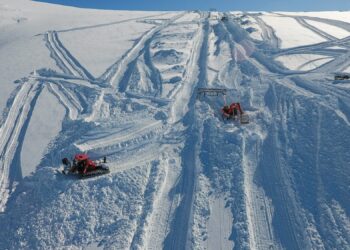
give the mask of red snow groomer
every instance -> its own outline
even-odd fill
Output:
[[[61,171],[65,174],[78,174],[82,177],[90,177],[110,173],[109,168],[106,164],[105,166],[106,161],[106,157],[99,161],[95,161],[91,160],[87,154],[76,154],[73,159],[73,163],[72,163],[66,158],[62,159],[62,162],[68,169]]]
[[[226,105],[221,109],[223,119],[232,119],[237,120],[235,119],[239,118],[241,123],[244,124],[250,123],[249,122],[249,116],[243,112],[241,107],[240,103],[236,103],[232,102],[230,106]]]

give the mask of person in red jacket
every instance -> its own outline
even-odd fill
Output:
[[[242,116],[243,112],[241,108],[240,103],[233,103],[229,106],[225,105],[222,109],[222,114],[224,118],[228,119],[232,118],[236,119],[239,113],[240,116],[241,114]]]

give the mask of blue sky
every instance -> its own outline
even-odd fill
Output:
[[[234,10],[259,10],[274,11],[278,10],[291,11],[309,11],[332,10],[350,10],[350,0],[153,0],[149,1],[145,0],[37,0],[41,2],[46,2],[86,8],[136,10],[191,10],[196,9],[207,10],[211,8],[215,8],[221,11]]]

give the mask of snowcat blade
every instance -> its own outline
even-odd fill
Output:
[[[240,118],[240,123],[243,124],[248,124],[249,122],[249,115],[247,114],[242,114]]]
[[[88,172],[86,173],[81,175],[81,178],[88,178],[102,175],[110,173],[110,170],[108,169],[97,169],[99,170]]]

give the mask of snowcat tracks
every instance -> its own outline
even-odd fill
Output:
[[[97,170],[92,172],[88,172],[84,174],[81,175],[80,178],[85,179],[85,178],[89,178],[98,176],[110,173],[110,170],[105,170],[99,169],[101,170]]]
[[[242,114],[240,118],[240,123],[243,124],[249,124],[249,118],[248,114]]]

